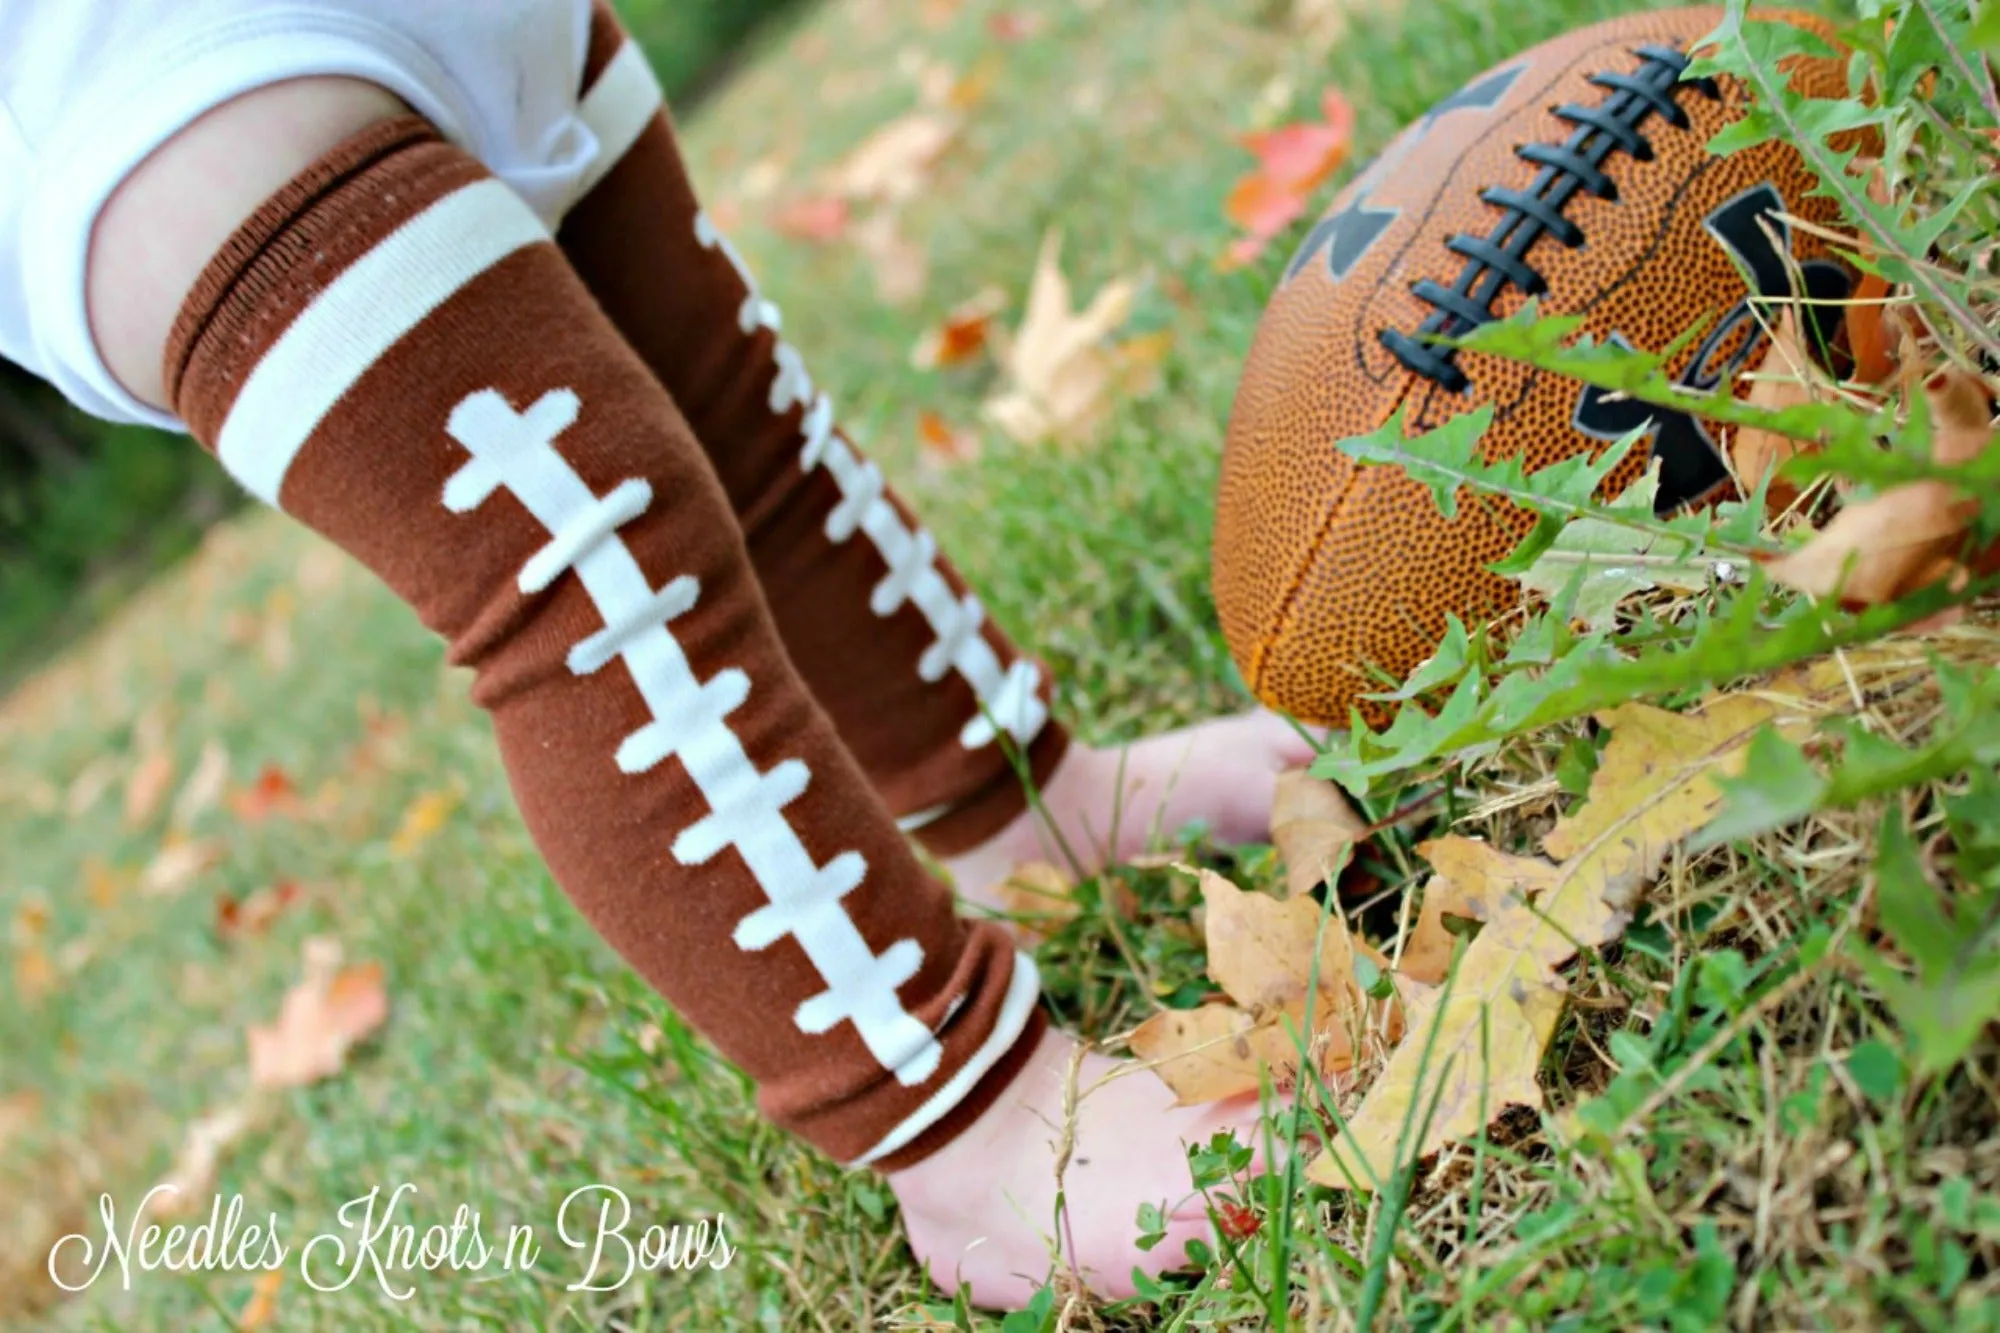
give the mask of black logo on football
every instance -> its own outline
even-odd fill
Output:
[[[1770,304],[1795,299],[1789,260],[1790,236],[1783,197],[1768,182],[1736,195],[1709,214],[1703,224],[1746,273],[1752,290],[1709,331],[1677,382],[1680,386],[1696,393],[1713,393],[1729,383],[1768,340],[1763,330]],[[1646,430],[1650,455],[1661,464],[1655,511],[1663,514],[1706,499],[1729,479],[1728,466],[1705,424],[1690,414],[1617,397],[1595,386],[1584,386],[1573,413],[1574,427],[1591,438],[1612,441],[1636,430]],[[1825,347],[1837,329],[1841,309],[1834,304],[1849,293],[1847,272],[1829,260],[1807,260],[1797,266],[1808,304],[1801,310],[1807,335],[1815,350]],[[1629,349],[1631,343],[1614,331],[1607,340]]]
[[[1330,276],[1337,281],[1346,279],[1387,227],[1401,215],[1398,208],[1369,208],[1368,195],[1382,177],[1421,141],[1436,121],[1451,112],[1464,109],[1489,111],[1502,101],[1526,66],[1518,64],[1490,72],[1433,106],[1412,128],[1405,139],[1371,165],[1356,180],[1354,197],[1338,212],[1322,218],[1310,231],[1286,269],[1285,281],[1289,282],[1323,249]]]

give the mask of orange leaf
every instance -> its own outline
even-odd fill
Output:
[[[275,1268],[265,1272],[254,1283],[251,1297],[237,1318],[237,1328],[245,1333],[271,1325],[276,1313],[278,1292],[283,1281],[285,1269]]]
[[[286,880],[258,890],[248,898],[240,901],[226,892],[216,898],[216,933],[225,940],[265,932],[280,914],[303,896],[303,887],[295,881]]]
[[[391,838],[390,851],[398,857],[410,856],[432,837],[444,824],[456,807],[459,799],[457,792],[446,788],[421,794],[406,809],[397,833]]]
[[[910,360],[913,369],[927,370],[957,365],[973,358],[986,348],[993,319],[1007,304],[1006,292],[990,285],[952,309],[941,324],[925,332],[912,348]]]
[[[815,195],[793,198],[778,209],[772,219],[773,229],[790,238],[817,243],[825,243],[838,239],[846,233],[850,220],[850,208],[847,199],[830,195]]]
[[[246,823],[258,823],[274,815],[296,816],[303,808],[295,786],[287,774],[275,764],[266,764],[250,786],[231,795],[230,804],[235,814]]]
[[[304,979],[287,993],[276,1022],[247,1028],[251,1080],[259,1088],[301,1087],[340,1072],[350,1048],[385,1023],[389,1007],[383,966],[378,961],[342,967],[340,944],[326,936],[307,940],[304,949]]]
[[[1031,37],[1043,27],[1044,17],[1038,12],[1011,10],[992,15],[987,22],[988,32],[997,40],[1004,42],[1017,42]]]
[[[1889,292],[1887,280],[1877,274],[1863,273],[1853,295],[1853,302],[1843,311],[1843,321],[1850,351],[1854,360],[1853,378],[1858,382],[1871,385],[1885,383],[1895,372],[1895,360],[1884,318],[1886,307],[1882,302]]]
[[[1350,149],[1354,120],[1352,108],[1338,91],[1328,88],[1322,96],[1323,123],[1301,122],[1241,136],[1240,140],[1258,160],[1258,167],[1238,180],[1225,200],[1224,215],[1247,233],[1231,244],[1224,266],[1236,267],[1255,259],[1270,241],[1304,213],[1309,197],[1345,160]]]
[[[926,459],[941,464],[953,464],[977,457],[980,445],[977,435],[954,428],[936,413],[927,410],[919,413],[918,424],[919,436]]]

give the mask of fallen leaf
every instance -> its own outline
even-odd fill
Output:
[[[1030,945],[1041,942],[1078,914],[1080,906],[1074,896],[1074,882],[1060,868],[1045,862],[1036,861],[1019,864],[999,887],[1000,906],[1017,938]]]
[[[790,199],[772,215],[772,225],[774,230],[787,237],[817,243],[826,243],[839,239],[847,232],[850,222],[850,206],[845,198],[829,195],[808,195]]]
[[[1482,841],[1451,835],[1419,844],[1416,850],[1436,871],[1423,886],[1421,908],[1396,967],[1397,975],[1429,987],[1442,983],[1456,948],[1456,938],[1444,920],[1449,916],[1485,924],[1504,896],[1525,881],[1546,889],[1546,882],[1534,877],[1546,863],[1528,861],[1509,867],[1520,872],[1517,878],[1489,876],[1481,872],[1492,850]]]
[[[225,940],[265,932],[280,914],[303,896],[303,887],[295,881],[286,880],[260,889],[242,901],[225,892],[216,898],[216,933]]]
[[[23,895],[15,910],[10,930],[14,961],[12,970],[15,990],[24,1005],[36,1004],[56,988],[59,973],[47,950],[47,937],[51,916],[50,905],[45,895],[36,890]]]
[[[938,105],[957,111],[969,110],[984,102],[998,83],[1005,64],[999,53],[990,51],[980,57],[965,74],[954,79],[944,90]]]
[[[1224,201],[1224,215],[1245,232],[1226,252],[1224,267],[1237,267],[1252,261],[1282,232],[1303,214],[1310,197],[1346,159],[1350,148],[1354,123],[1353,109],[1338,91],[1329,87],[1322,93],[1322,122],[1303,122],[1240,135],[1240,142],[1257,158],[1258,166],[1238,180]]]
[[[239,1138],[252,1121],[250,1106],[240,1103],[197,1120],[190,1125],[171,1171],[157,1184],[148,1213],[163,1220],[205,1211],[213,1197],[222,1153]]]
[[[1353,0],[1293,0],[1291,11],[1291,24],[1294,32],[1302,38],[1306,52],[1315,56],[1322,54],[1346,31],[1349,5]]]
[[[279,586],[267,597],[258,636],[259,652],[267,669],[272,672],[282,672],[290,667],[294,658],[293,623],[297,600],[289,587]]]
[[[1129,1049],[1175,1092],[1178,1105],[1192,1105],[1222,1100],[1259,1089],[1261,1068],[1277,1071],[1298,1066],[1298,1050],[1293,1036],[1276,1015],[1261,1022],[1231,1004],[1212,1004],[1189,1010],[1162,1010],[1144,1021],[1128,1038]]]
[[[224,853],[221,844],[213,840],[184,838],[171,835],[141,873],[138,884],[139,892],[147,896],[173,896],[185,890],[199,875],[219,864]]]
[[[924,461],[933,465],[948,466],[972,460],[980,454],[980,439],[975,432],[955,428],[934,412],[926,410],[919,413],[918,422],[919,439]]]
[[[291,779],[282,768],[274,764],[266,764],[251,785],[231,795],[230,806],[237,817],[247,823],[259,823],[274,816],[292,817],[302,813],[304,806]]]
[[[1750,405],[1772,412],[1829,397],[1832,386],[1800,340],[1796,307],[1783,307],[1772,329],[1772,338],[1750,379],[1743,399]],[[1765,478],[1806,447],[1801,442],[1759,427],[1743,426],[1735,429],[1729,445],[1733,468],[1745,494],[1751,494]],[[1767,506],[1774,514],[1790,507],[1800,496],[1796,485],[1775,477],[1767,493]]]
[[[922,295],[928,280],[928,256],[925,250],[905,234],[895,210],[881,207],[850,231],[854,244],[869,261],[878,298],[889,306],[906,305]]]
[[[130,878],[128,873],[114,869],[100,857],[94,855],[87,858],[82,869],[86,897],[95,911],[103,912],[114,905],[129,885]]]
[[[1365,834],[1367,825],[1333,782],[1312,777],[1305,768],[1286,770],[1278,776],[1270,821],[1270,835],[1285,865],[1287,894],[1294,897],[1308,894],[1321,883],[1334,883],[1353,856],[1355,839]]]
[[[249,1026],[247,1034],[251,1080],[260,1089],[303,1086],[340,1072],[351,1047],[375,1031],[386,1021],[388,1006],[383,967],[378,961],[342,967],[339,942],[329,937],[313,937],[304,943],[304,979],[287,993],[275,1023]]]
[[[1179,1104],[1188,1105],[1256,1090],[1264,1066],[1281,1082],[1297,1073],[1298,1051],[1285,1020],[1310,1042],[1321,1073],[1337,1073],[1352,1066],[1363,998],[1354,980],[1354,945],[1339,912],[1329,912],[1310,897],[1279,898],[1244,891],[1214,871],[1199,871],[1209,975],[1235,1004],[1209,1004],[1193,1010],[1162,1010],[1131,1033],[1130,1045],[1174,1091]]]
[[[405,810],[397,832],[390,840],[389,849],[397,857],[410,857],[436,834],[455,810],[459,801],[459,794],[453,789],[436,789],[419,795]]]
[[[1715,776],[1740,770],[1754,728],[1778,715],[1778,705],[1757,695],[1720,697],[1698,714],[1677,714],[1639,704],[1624,704],[1598,716],[1612,732],[1582,806],[1559,820],[1542,845],[1549,859],[1513,855],[1472,839],[1442,839],[1430,845],[1437,873],[1425,893],[1482,906],[1487,922],[1461,955],[1449,986],[1423,991],[1405,1014],[1405,1036],[1347,1123],[1347,1128],[1308,1169],[1310,1180],[1334,1187],[1370,1188],[1394,1169],[1400,1146],[1419,1157],[1475,1133],[1509,1105],[1539,1106],[1538,1065],[1563,1008],[1566,985],[1557,971],[1581,948],[1597,948],[1621,935],[1644,884],[1656,875],[1677,842],[1711,819],[1723,801]],[[1425,1122],[1428,1128],[1414,1145],[1405,1145],[1406,1125]]]
[[[852,201],[900,202],[917,195],[929,170],[957,136],[962,125],[958,115],[933,110],[911,112],[880,127],[828,171],[826,185],[834,194]]]
[[[1939,481],[1921,481],[1894,487],[1868,499],[1849,503],[1805,545],[1765,563],[1770,577],[1817,598],[1837,595],[1846,607],[1865,607],[1898,598],[1941,579],[1954,577],[1966,534],[1980,502]],[[1978,377],[1949,366],[1930,376],[1922,385],[1933,431],[1932,456],[1940,464],[1962,464],[1994,445],[1993,405]]]
[[[1130,317],[1137,290],[1131,279],[1119,279],[1105,285],[1082,311],[1071,310],[1069,285],[1060,268],[1060,235],[1053,230],[1044,237],[1021,325],[1011,336],[993,335],[1009,383],[985,404],[985,414],[1021,444],[1035,444],[1049,439],[1076,445],[1091,439],[1106,421],[1115,389],[1130,383],[1135,366],[1156,365],[1166,346],[1158,341],[1139,349],[1109,347],[1105,340]]]
[[[951,310],[940,324],[924,332],[913,346],[910,356],[910,365],[916,370],[930,370],[958,365],[973,358],[986,348],[992,320],[1007,304],[1007,294],[997,286],[988,286]]]
[[[175,799],[169,821],[172,827],[185,829],[216,803],[226,786],[230,767],[228,752],[219,741],[212,739],[206,742],[194,768]]]
[[[1587,517],[1569,521],[1548,548],[1519,576],[1522,587],[1552,603],[1575,590],[1569,606],[1570,617],[1594,629],[1613,629],[1619,608],[1631,597],[1662,588],[1683,592],[1701,591],[1733,570],[1732,562],[1687,551],[1685,543],[1609,521]],[[1659,477],[1656,463],[1618,497],[1620,503],[1650,512]]]
[[[283,1282],[285,1269],[281,1267],[266,1271],[254,1281],[251,1297],[235,1320],[239,1333],[246,1333],[269,1326],[275,1317],[277,1306],[277,1295]]]
[[[788,167],[788,158],[776,152],[761,157],[744,169],[738,181],[737,193],[742,199],[755,201],[771,197],[784,181]]]
[[[992,37],[1001,42],[1016,42],[1028,39],[1040,31],[1045,23],[1044,16],[1038,12],[1017,10],[1008,10],[990,16],[987,21],[987,30]]]
[[[127,828],[138,828],[149,822],[159,809],[173,781],[175,769],[171,753],[163,749],[146,754],[134,767],[127,782],[124,805],[124,818]]]
[[[101,756],[85,766],[71,782],[65,794],[64,806],[66,815],[73,820],[85,816],[116,780],[121,769],[115,757]]]
[[[1862,384],[1877,385],[1887,382],[1896,372],[1896,360],[1885,314],[1891,290],[1887,280],[1879,274],[1863,272],[1843,313],[1843,328],[1854,363],[1852,379]]]
[[[9,1143],[32,1129],[41,1118],[42,1102],[40,1095],[31,1090],[23,1090],[0,1096],[0,1158],[5,1156]]]

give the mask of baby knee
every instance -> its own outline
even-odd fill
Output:
[[[179,308],[212,256],[261,203],[323,154],[369,125],[409,113],[403,101],[376,85],[350,78],[317,77],[293,80],[257,89],[215,107],[163,144],[127,176],[100,211],[91,239],[86,294],[91,330],[106,366],[130,393],[154,407],[165,407],[161,358]]]

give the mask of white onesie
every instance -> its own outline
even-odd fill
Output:
[[[550,229],[593,181],[601,153],[596,138],[576,114],[590,20],[590,0],[0,0],[0,355],[51,381],[81,408],[106,418],[180,428],[177,420],[132,398],[105,368],[89,329],[84,283],[90,235],[99,210],[124,177],[155,148],[210,108],[259,86],[307,75],[344,75],[367,79],[393,91],[522,196]]]

